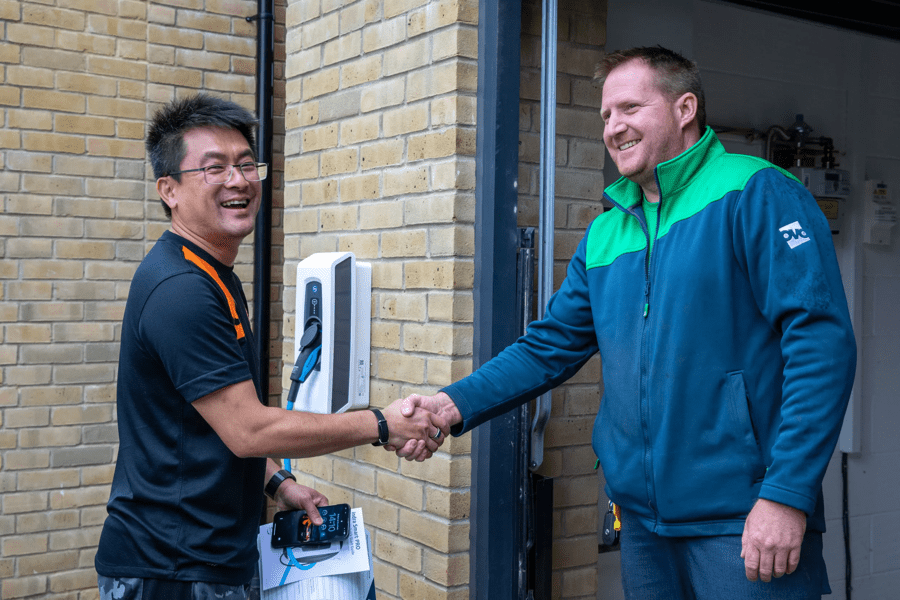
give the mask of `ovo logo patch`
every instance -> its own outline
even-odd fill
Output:
[[[779,229],[791,249],[810,241],[810,239],[797,220],[796,221],[780,228]]]

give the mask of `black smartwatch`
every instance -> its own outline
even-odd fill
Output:
[[[281,469],[274,474],[267,483],[264,489],[264,494],[274,501],[276,491],[285,480],[290,479],[296,482],[296,477],[288,471]]]
[[[387,444],[389,440],[389,431],[387,422],[381,411],[375,408],[369,408],[375,415],[378,421],[378,441],[372,443],[373,446],[382,446]]]

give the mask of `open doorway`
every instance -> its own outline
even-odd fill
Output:
[[[662,43],[699,62],[704,80],[711,126],[764,131],[772,125],[789,126],[800,113],[818,134],[834,139],[839,168],[849,171],[853,191],[846,201],[844,227],[834,236],[861,354],[853,401],[856,421],[842,443],[847,455],[849,535],[853,599],[884,597],[900,583],[900,506],[895,499],[900,496],[900,439],[891,432],[900,418],[900,404],[895,401],[900,382],[891,361],[899,356],[895,341],[900,333],[900,318],[892,308],[900,294],[900,267],[898,242],[866,243],[865,181],[883,182],[896,201],[900,199],[900,151],[896,142],[900,129],[900,75],[895,67],[900,57],[900,43],[896,39],[720,2],[697,0],[631,2],[611,0],[605,5],[592,2],[569,3],[559,12],[556,158],[556,284],[564,275],[565,264],[590,220],[603,210],[601,189],[618,175],[605,158],[598,118],[599,92],[591,81],[594,60],[601,50]],[[606,500],[590,466],[589,427],[602,391],[599,360],[591,363],[566,387],[555,391],[545,471],[567,479],[565,498],[556,500],[554,518],[554,585],[564,598],[594,597],[607,599],[621,597],[617,556],[611,552],[590,563],[585,560],[586,530],[598,528]],[[541,96],[535,97],[539,58],[540,4],[526,2],[523,8],[519,173],[519,225],[536,225],[538,196],[537,113]],[[825,478],[826,557],[834,599],[847,597],[841,454],[837,450]],[[597,492],[583,492],[589,480]]]

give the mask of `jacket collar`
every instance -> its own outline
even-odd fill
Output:
[[[677,193],[689,183],[699,171],[715,158],[726,153],[724,148],[711,128],[707,126],[705,133],[696,143],[683,153],[658,165],[654,171],[660,191],[660,201]],[[605,196],[619,208],[628,212],[642,202],[642,192],[640,186],[624,177],[620,178],[606,189]]]

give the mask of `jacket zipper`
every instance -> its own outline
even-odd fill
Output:
[[[635,207],[629,211],[638,222],[647,240],[646,256],[644,263],[644,273],[645,277],[643,317],[640,344],[640,358],[639,407],[643,445],[643,467],[647,497],[647,504],[652,513],[656,513],[653,500],[654,496],[652,481],[652,457],[649,432],[649,403],[647,390],[648,372],[647,348],[648,340],[647,330],[648,326],[650,279],[649,267],[650,263],[650,237],[646,214],[641,208],[640,215]]]
[[[652,241],[650,233],[646,212],[642,210],[643,220],[635,216],[642,228],[647,239],[647,253],[645,261],[645,275],[643,321],[641,341],[640,392],[640,407],[642,431],[644,444],[644,470],[649,509],[655,515],[655,520],[659,521],[655,502],[655,487],[653,483],[652,455],[649,422],[649,409],[650,405],[648,389],[649,371],[649,323],[648,319],[650,306],[652,246],[657,239],[661,220],[660,203],[656,212],[656,228]]]
[[[658,240],[658,235],[661,222],[661,204],[658,204],[656,215],[656,226],[652,241],[650,237],[649,227],[646,223],[648,218],[644,211],[644,223],[641,224],[648,242],[647,249],[647,255],[645,261],[645,281],[643,317],[646,319],[649,315],[650,303],[651,277],[650,272],[652,257],[652,248]],[[661,197],[659,202],[661,203]]]

